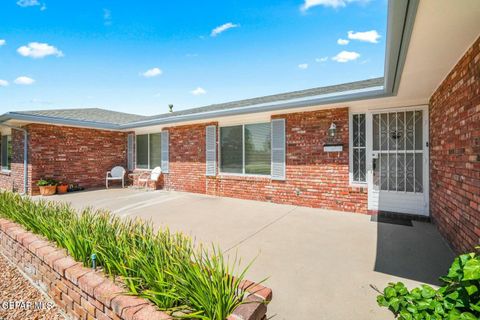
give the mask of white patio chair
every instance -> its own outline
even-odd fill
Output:
[[[151,172],[149,177],[145,178],[139,178],[138,181],[140,183],[144,183],[145,188],[147,187],[149,182],[153,181],[156,183],[160,177],[162,173],[162,171],[161,167],[155,167]]]
[[[108,188],[109,181],[120,180],[122,181],[122,188],[124,188],[125,176],[126,171],[123,167],[119,166],[115,166],[112,170],[107,172],[106,177],[106,186],[107,190]]]

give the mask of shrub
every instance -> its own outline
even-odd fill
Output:
[[[0,192],[0,215],[23,225],[26,229],[44,236],[66,250],[75,260],[80,261],[86,266],[91,266],[91,254],[96,253],[97,265],[113,278],[120,277],[126,285],[130,294],[139,296],[150,300],[161,309],[171,314],[180,314],[184,318],[223,320],[243,301],[246,293],[238,288],[250,264],[234,277],[235,270],[240,264],[236,258],[231,262],[225,260],[221,251],[214,246],[208,250],[202,246],[198,246],[188,237],[180,233],[172,233],[167,229],[155,231],[151,223],[138,220],[124,220],[105,211],[95,211],[87,209],[77,214],[70,206],[42,201],[36,202],[27,197],[23,197],[9,192]]]
[[[57,181],[53,179],[43,178],[36,182],[37,186],[55,186],[59,183]]]
[[[455,259],[449,270],[448,275],[439,279],[444,283],[437,291],[428,285],[424,285],[409,291],[402,282],[391,283],[385,288],[383,293],[376,298],[379,305],[388,308],[401,320],[417,320],[424,319],[475,320],[480,319],[480,256],[475,253],[471,253],[461,255]]]

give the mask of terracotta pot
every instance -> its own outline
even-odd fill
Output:
[[[68,185],[66,184],[64,185],[57,185],[56,190],[58,194],[63,194],[67,193],[68,189]]]
[[[57,187],[55,186],[39,186],[41,196],[47,196],[54,195],[56,192]]]

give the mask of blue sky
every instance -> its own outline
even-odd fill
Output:
[[[246,98],[383,76],[387,11],[387,0],[316,0],[256,1],[242,0],[204,1],[123,1],[105,0],[75,1],[53,0],[2,0],[0,4],[0,113],[15,110],[29,110],[83,107],[100,107],[120,111],[150,115],[166,112],[170,103],[177,110]]]

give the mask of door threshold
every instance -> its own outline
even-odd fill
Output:
[[[413,214],[402,213],[389,211],[375,210],[368,210],[368,214],[372,215],[371,221],[390,223],[387,221],[392,219],[391,223],[398,224],[402,224],[401,220],[406,221],[404,225],[408,225],[409,220],[411,226],[411,221],[415,221],[426,222],[430,223],[432,219],[428,216]],[[396,223],[392,220],[398,221],[398,223]]]

